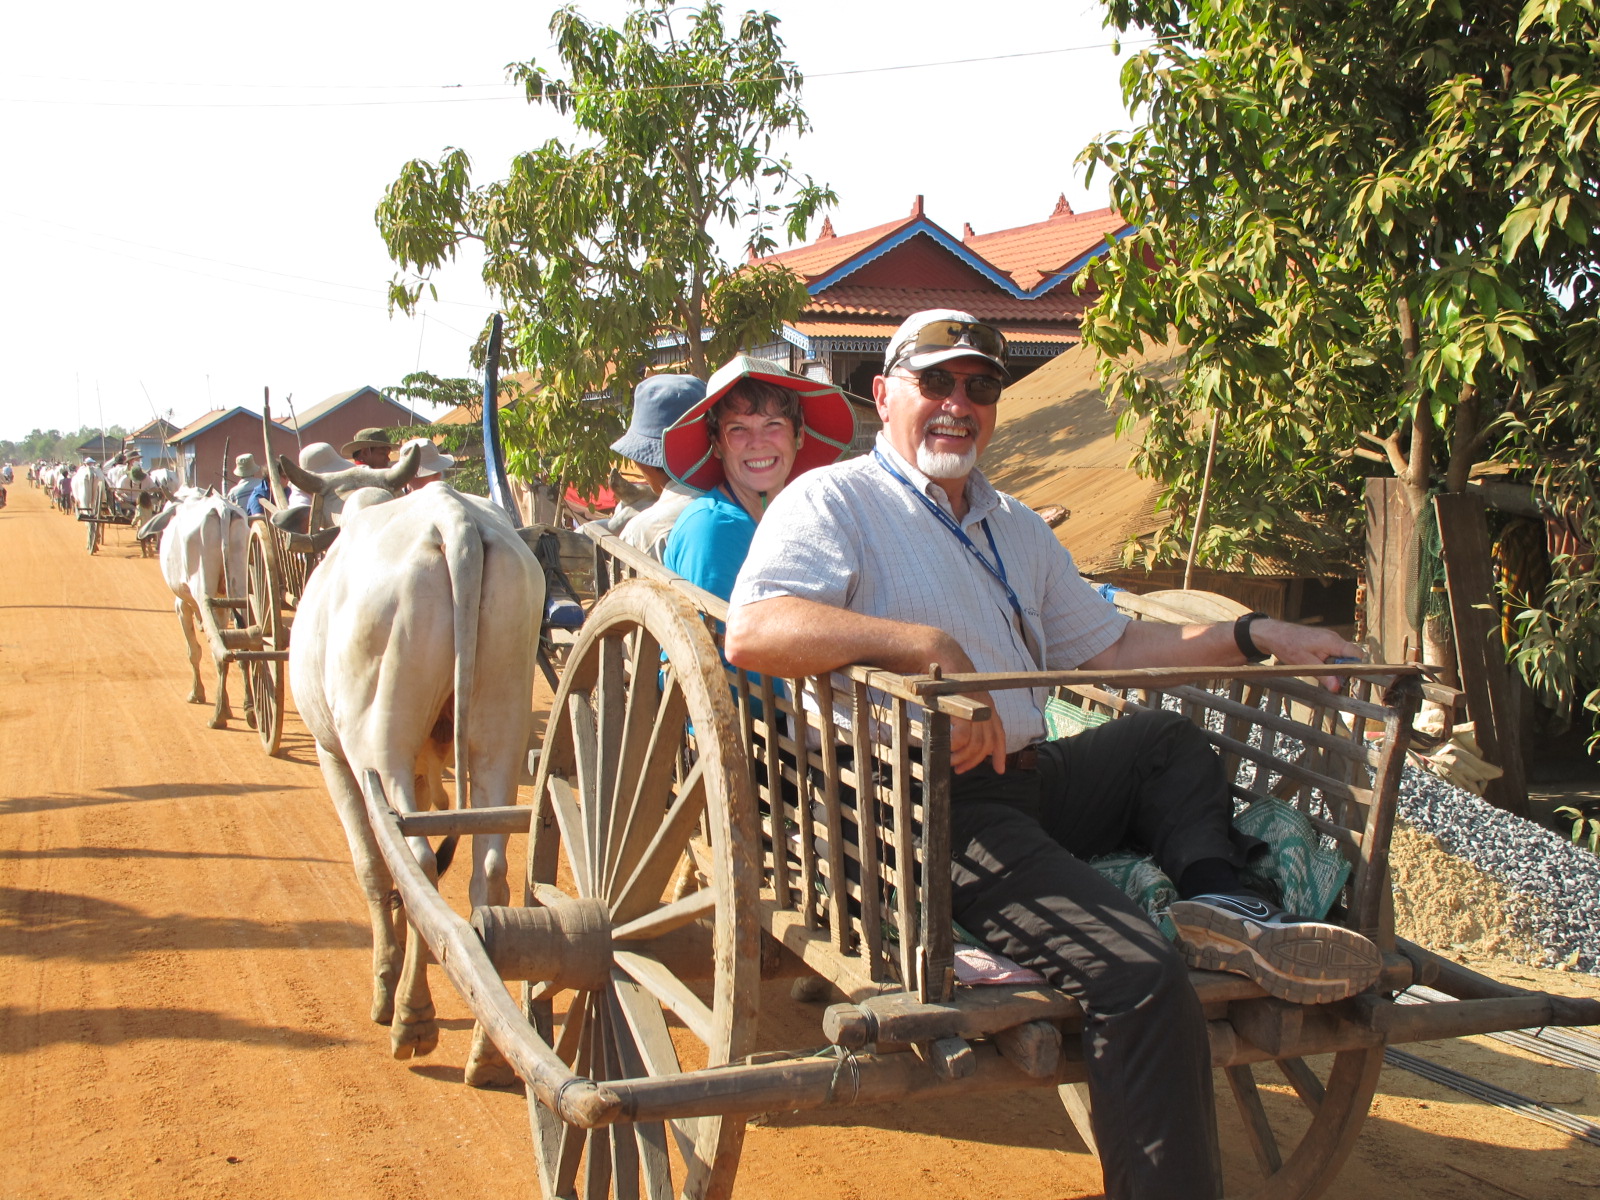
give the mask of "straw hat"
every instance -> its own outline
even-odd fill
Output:
[[[740,355],[714,373],[708,382],[706,395],[662,434],[666,470],[674,479],[692,488],[709,492],[725,479],[721,458],[716,457],[704,419],[713,406],[740,381],[755,378],[795,392],[800,396],[803,436],[789,477],[790,481],[809,469],[836,462],[854,438],[855,427],[852,407],[839,388],[794,374],[771,360]]]

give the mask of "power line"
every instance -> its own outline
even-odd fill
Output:
[[[232,262],[219,258],[211,258],[205,254],[193,254],[185,250],[171,250],[165,246],[155,246],[145,242],[134,242],[133,238],[120,237],[93,229],[79,229],[64,222],[11,210],[0,210],[22,221],[32,221],[86,237],[104,238],[108,242],[119,242],[127,246],[138,246],[139,250],[149,250],[159,254],[175,254],[181,258],[188,258],[200,262],[210,262],[222,267],[232,267],[236,270],[253,270],[263,275],[275,275],[279,278],[289,278],[303,282],[371,294],[384,294],[379,289],[357,283],[338,283],[309,275],[295,275],[285,270],[273,270],[268,267],[254,267],[244,262]],[[165,267],[175,270],[185,270],[169,262],[140,258],[134,254],[118,254],[118,251],[90,246],[99,253],[113,254],[152,266]],[[305,296],[310,299],[325,299],[343,304],[357,304],[358,301],[342,301],[331,296],[320,296],[302,291],[291,291],[286,288],[268,288],[293,296]],[[263,284],[195,270],[189,274],[200,275],[204,278],[216,278],[240,285],[268,287]],[[463,309],[477,309],[483,312],[493,312],[493,307],[488,304],[475,304],[471,301],[435,301],[435,304],[452,304]],[[464,333],[434,316],[434,322],[466,338],[473,335]],[[364,303],[362,307],[380,307]]]
[[[58,221],[12,210],[0,210],[17,219],[53,226],[86,237],[96,237],[159,253],[183,257],[209,263],[296,280],[372,294],[381,290],[367,285],[354,285],[249,265],[145,243],[96,230],[87,230]],[[487,312],[494,311],[493,307],[469,302],[440,300],[436,303],[468,307]]]
[[[387,306],[338,297],[329,297],[227,276],[149,259],[115,249],[96,247],[85,247],[99,254],[108,254],[142,264],[250,288],[307,299],[387,312]],[[434,316],[433,322],[463,337],[471,338],[475,336],[447,324]]]
[[[478,88],[507,86],[502,83],[487,84],[465,83],[413,84],[407,83],[339,84],[311,83],[307,84],[287,83],[243,83],[235,81],[208,82],[181,80],[128,80],[97,77],[64,77],[15,72],[10,77],[60,83],[85,83],[124,87],[160,87],[271,90],[420,90]]]
[[[18,97],[0,97],[0,103],[95,107],[234,109],[408,106],[472,103],[502,103],[524,98],[520,91],[512,95],[415,99],[248,102],[105,101],[67,99],[61,100]],[[977,64],[1106,49],[1152,45],[1175,39],[1150,38],[1131,41],[1121,40],[1064,47],[918,63],[892,65],[802,74],[808,81]],[[722,86],[727,80],[717,80],[640,86],[634,88],[573,90],[572,96],[624,95]],[[419,88],[498,87],[513,86],[502,84],[473,84],[465,85],[373,85],[374,90],[390,87]],[[739,80],[743,83],[780,82],[782,75]],[[126,86],[207,86],[152,83]],[[302,85],[308,88],[362,85]],[[231,85],[245,87],[294,85]]]

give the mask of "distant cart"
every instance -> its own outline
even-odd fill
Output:
[[[89,554],[96,554],[104,540],[104,528],[109,525],[132,526],[139,520],[138,489],[114,489],[103,483],[96,489],[97,503],[88,507],[77,507],[76,519],[86,525],[86,547]],[[151,552],[145,545],[145,539],[141,539],[140,544],[146,555]]]
[[[950,901],[949,744],[951,719],[985,720],[990,713],[965,693],[1045,686],[1088,721],[1153,707],[1177,707],[1207,733],[1244,804],[1274,797],[1298,809],[1353,868],[1333,916],[1378,943],[1385,969],[1370,991],[1334,1005],[1298,1005],[1271,998],[1245,977],[1204,971],[1190,973],[1209,1022],[1213,1061],[1225,1074],[1257,1171],[1227,1182],[1227,1193],[1282,1200],[1320,1195],[1351,1151],[1375,1090],[1386,1045],[1519,1028],[1600,1023],[1600,1003],[1509,988],[1395,936],[1387,859],[1398,785],[1424,683],[1414,666],[1350,665],[1347,691],[1336,695],[1273,666],[910,678],[859,666],[826,677],[780,681],[726,669],[717,649],[725,605],[607,534],[595,534],[598,597],[564,665],[538,761],[532,807],[402,815],[391,808],[374,773],[362,781],[373,826],[412,922],[488,1034],[527,1085],[541,1185],[546,1197],[727,1196],[732,1189],[747,1118],[760,1113],[1053,1087],[1090,1148],[1089,1100],[1077,1043],[1083,1012],[1072,998],[1045,985],[958,987]],[[528,876],[521,904],[454,913],[418,868],[405,836],[530,832]],[[821,977],[846,997],[823,1013],[819,1051],[758,1051],[759,985],[764,978]],[[1416,983],[1447,993],[1447,1003],[1399,1004],[1396,995]],[[1159,601],[1123,598],[1145,620],[1175,615]],[[1262,1089],[1262,1068],[1288,1084],[1282,1092]],[[817,714],[849,712],[849,729]]]

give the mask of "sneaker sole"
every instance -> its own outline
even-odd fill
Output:
[[[1337,926],[1319,924],[1313,937],[1304,926],[1262,926],[1231,916],[1206,905],[1191,905],[1182,901],[1172,904],[1170,914],[1179,932],[1179,944],[1190,967],[1241,974],[1260,984],[1271,996],[1301,1004],[1333,1003],[1365,990],[1377,980],[1383,966],[1376,946],[1360,935]]]

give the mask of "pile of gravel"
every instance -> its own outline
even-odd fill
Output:
[[[1412,827],[1435,836],[1446,850],[1498,880],[1523,902],[1514,923],[1545,952],[1540,966],[1563,967],[1600,975],[1600,925],[1595,916],[1600,897],[1600,857],[1536,823],[1499,810],[1479,797],[1409,763],[1402,777],[1397,812]]]

